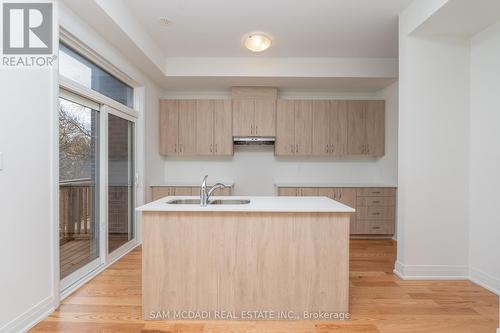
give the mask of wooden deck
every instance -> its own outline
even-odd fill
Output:
[[[499,311],[498,296],[468,281],[402,281],[392,273],[395,257],[395,243],[390,240],[352,240],[350,250],[350,304],[351,320],[330,322],[320,321],[242,322],[217,321],[163,322],[144,322],[141,317],[141,248],[136,249],[67,298],[53,314],[33,328],[31,332],[84,332],[159,333],[163,332],[206,333],[241,333],[245,332],[260,333],[354,333],[493,333],[499,325],[498,321]]]
[[[75,239],[60,245],[60,276],[65,277],[88,263],[95,258],[96,251],[94,248],[90,239]],[[109,247],[112,251],[128,241],[128,235],[118,234],[114,234],[109,237]]]

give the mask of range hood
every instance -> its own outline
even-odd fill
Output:
[[[275,141],[275,137],[265,136],[258,137],[250,136],[234,136],[233,139],[235,145],[274,145]]]

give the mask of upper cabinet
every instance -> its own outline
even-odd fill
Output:
[[[347,144],[347,153],[350,155],[360,155],[383,156],[385,153],[385,101],[347,101],[347,131],[348,135]]]
[[[326,100],[318,100],[313,102],[313,144],[312,151],[313,155],[347,155],[347,102],[345,101],[334,100],[330,101]]]
[[[233,136],[276,136],[276,108],[277,88],[247,87],[232,87],[233,132]]]
[[[164,155],[233,155],[233,136],[276,136],[275,151],[276,156],[330,156],[363,155],[379,157],[385,155],[385,102],[380,100],[293,100],[277,99],[277,88],[235,87],[232,91],[232,100],[161,100],[160,105],[160,153]]]
[[[232,125],[231,102],[228,100],[160,100],[160,154],[167,155],[232,155],[233,151],[232,138]]]
[[[313,133],[313,105],[312,101],[300,100],[283,100],[279,99],[277,103],[277,124],[275,150],[275,155],[309,155],[312,153]]]
[[[280,100],[277,103],[277,129],[275,149],[275,155],[305,155],[326,156],[359,155],[383,156],[385,152],[385,101],[313,100]]]

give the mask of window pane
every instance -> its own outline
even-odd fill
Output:
[[[134,184],[134,123],[119,117],[112,114],[108,114],[108,181],[109,187],[108,198],[108,248],[110,253],[124,244],[133,239],[134,235]]]
[[[133,106],[133,88],[127,85],[116,78],[65,45],[61,43],[59,55],[59,74],[100,93],[120,103],[132,108]]]
[[[59,161],[60,177],[59,184],[60,220],[59,226],[60,234],[60,276],[63,278],[89,263],[99,256],[98,213],[98,182],[99,148],[98,144],[99,122],[99,113],[85,106],[60,98],[59,103]]]

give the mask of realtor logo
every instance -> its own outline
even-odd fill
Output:
[[[3,3],[3,55],[33,55],[52,54],[53,50],[53,14],[52,3]]]

